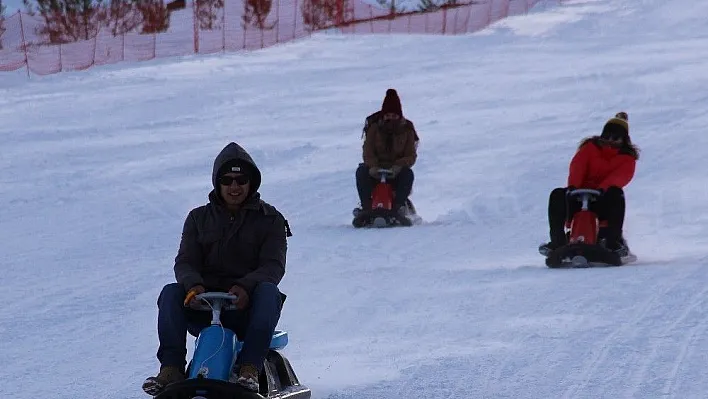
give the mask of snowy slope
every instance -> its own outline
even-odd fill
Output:
[[[0,322],[0,398],[144,398],[139,384],[156,370],[156,298],[162,286],[173,280],[172,266],[185,214],[206,201],[213,158],[229,140],[247,147],[263,171],[262,196],[286,214],[292,227],[287,275],[280,286],[289,296],[280,325],[292,334],[286,352],[302,381],[313,389],[314,398],[703,398],[708,388],[704,370],[708,351],[708,257],[708,181],[705,171],[708,67],[707,4],[690,0],[595,0],[537,7],[530,15],[509,19],[481,33],[464,37],[400,36],[369,37],[323,36],[250,54],[186,58],[107,67],[28,80],[0,74],[0,262],[2,266]],[[535,248],[546,238],[546,200],[551,188],[564,184],[569,160],[581,138],[599,131],[605,120],[620,109],[629,112],[633,139],[643,150],[635,179],[628,188],[627,239],[641,261],[625,268],[564,271],[546,269]],[[350,227],[350,210],[357,204],[353,172],[359,160],[362,118],[378,108],[388,86],[399,89],[405,114],[415,122],[421,136],[413,199],[426,223],[410,229],[356,231]]]

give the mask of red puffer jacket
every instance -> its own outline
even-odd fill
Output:
[[[623,188],[632,180],[635,171],[636,159],[632,155],[621,152],[618,148],[600,144],[597,140],[589,140],[581,146],[571,161],[569,169],[568,186],[573,186],[577,188],[600,189],[605,190],[612,186]]]

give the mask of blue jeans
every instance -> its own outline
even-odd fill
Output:
[[[282,306],[282,298],[277,286],[271,283],[259,283],[250,295],[249,307],[243,311],[233,310],[221,312],[221,321],[223,326],[235,332],[239,340],[243,342],[243,347],[236,364],[250,364],[255,366],[260,372],[269,349],[271,340],[279,319]],[[196,337],[201,330],[209,326],[211,321],[211,312],[191,309],[182,305],[187,293],[181,284],[171,283],[164,287],[158,298],[158,337],[160,342],[157,357],[162,366],[175,366],[183,370],[186,364],[186,336],[187,332]]]

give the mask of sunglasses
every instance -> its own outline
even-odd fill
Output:
[[[250,182],[250,177],[247,175],[230,176],[224,175],[219,178],[219,183],[224,186],[230,186],[234,181],[238,185],[244,185]]]

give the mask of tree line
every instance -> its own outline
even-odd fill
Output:
[[[173,0],[167,3],[163,0],[22,0],[28,14],[39,17],[43,22],[35,31],[40,37],[40,44],[59,44],[91,39],[97,35],[99,31],[106,31],[115,36],[133,32],[144,34],[162,33],[170,27],[170,12],[186,8],[185,0]],[[300,4],[304,24],[311,31],[326,28],[351,19],[348,0],[304,0]],[[279,21],[266,21],[272,10],[273,0],[243,0],[244,8],[240,23],[244,29],[251,27],[263,30],[271,30]],[[197,7],[196,16],[199,28],[203,30],[222,29],[221,21],[225,0],[194,0]],[[458,0],[419,0],[418,11],[433,11],[441,7],[458,5]],[[0,0],[0,49],[2,49],[2,37],[6,31],[3,0]],[[379,4],[390,8],[392,13],[400,12],[394,0],[376,0]]]

